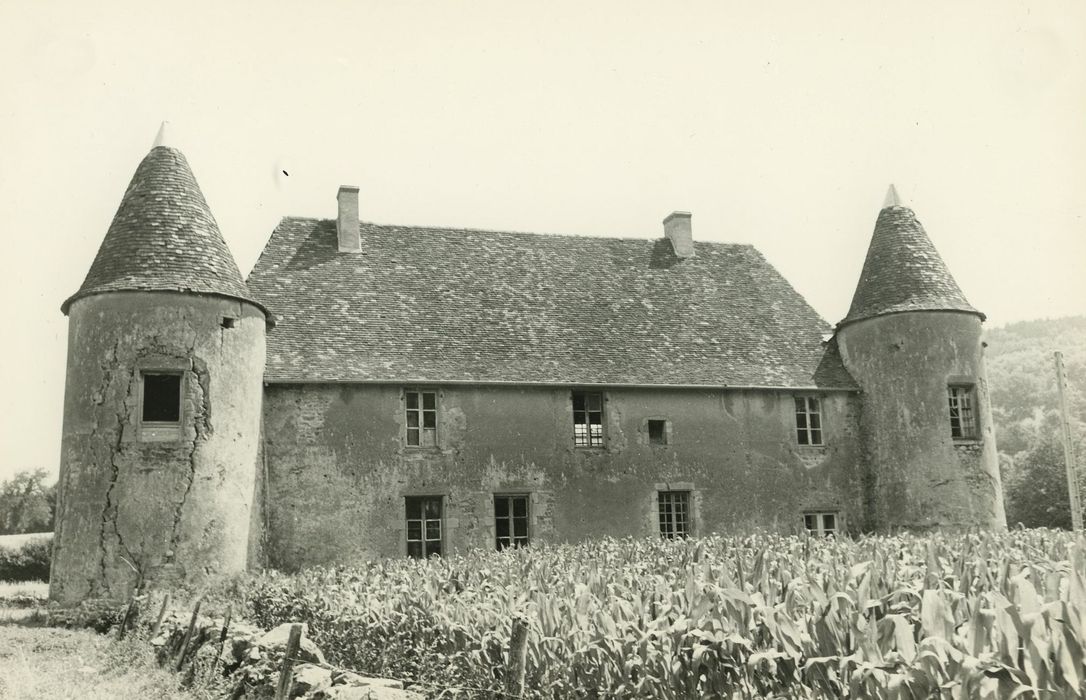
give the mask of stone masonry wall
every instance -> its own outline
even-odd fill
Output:
[[[405,496],[444,496],[446,552],[495,546],[493,494],[530,494],[532,540],[572,541],[595,536],[644,536],[658,532],[656,490],[692,490],[693,528],[698,535],[759,526],[790,530],[801,527],[803,510],[838,511],[849,527],[862,523],[862,467],[858,428],[858,396],[842,392],[822,394],[826,447],[801,447],[796,444],[793,394],[766,390],[605,389],[606,448],[575,448],[569,387],[438,386],[438,447],[405,447],[404,387],[393,385],[282,385],[268,385],[265,400],[269,564],[283,569],[405,555]],[[649,445],[647,419],[667,419],[671,445]]]
[[[76,300],[70,310],[68,360],[56,528],[50,598],[67,604],[90,598],[124,599],[140,580],[190,581],[211,574],[244,570],[257,549],[250,550],[253,502],[257,492],[265,321],[262,312],[250,304],[222,298],[175,293],[115,292]],[[173,432],[140,425],[141,372],[168,371],[182,374],[181,421]],[[233,327],[224,327],[223,317],[234,318]]]

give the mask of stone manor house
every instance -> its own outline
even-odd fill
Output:
[[[501,232],[376,224],[361,220],[358,188],[341,186],[334,219],[282,218],[247,280],[242,277],[181,151],[157,144],[139,164],[82,286],[62,304],[69,328],[61,471],[51,595],[60,602],[123,597],[139,582],[190,581],[261,566],[283,568],[575,540],[602,535],[679,537],[762,527],[819,534],[938,527],[1005,527],[981,337],[982,314],[968,303],[914,214],[891,191],[879,215],[851,306],[837,326],[829,326],[752,246],[696,241],[689,213],[669,214],[656,240]]]

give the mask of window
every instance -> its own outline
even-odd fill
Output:
[[[407,431],[406,438],[407,446],[433,447],[437,446],[436,435],[436,392],[428,391],[405,391]]]
[[[837,531],[837,513],[829,512],[804,513],[804,525],[809,534],[820,536],[827,536],[834,535]]]
[[[586,392],[572,392],[574,432],[574,443],[576,447],[599,447],[603,445],[602,405],[603,401],[602,394]]]
[[[649,419],[647,423],[649,439],[649,443],[653,445],[664,445],[668,444],[667,427],[667,421],[662,419]]]
[[[494,509],[496,532],[496,548],[500,550],[510,547],[527,546],[529,539],[528,529],[529,519],[529,495],[495,495],[494,500]]]
[[[660,491],[658,495],[659,527],[661,536],[670,539],[687,537],[690,533],[690,516],[689,501],[690,491]]]
[[[141,423],[164,424],[179,423],[181,418],[181,385],[182,375],[178,373],[144,373],[142,377],[141,417]]]
[[[820,399],[816,397],[794,397],[797,439],[798,445],[822,445],[822,429]]]
[[[443,500],[441,496],[425,496],[421,497],[406,497],[407,555],[413,558],[424,558],[434,555],[441,555],[442,549]]]
[[[973,387],[968,385],[950,385],[948,391],[951,432],[952,438],[956,440],[973,440],[977,438],[977,426],[974,405]]]

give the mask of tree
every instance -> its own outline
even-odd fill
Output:
[[[1008,470],[1004,491],[1008,525],[1013,526],[1020,524],[1027,527],[1046,527],[1070,529],[1071,519],[1064,452],[1059,434],[1058,415],[1053,410],[1038,426],[1032,443],[1028,449],[1014,456],[1013,465]],[[1086,497],[1082,476],[1080,468],[1079,481],[1080,495]],[[1076,454],[1082,455],[1083,445],[1081,439],[1076,447]]]
[[[32,532],[45,532],[54,530],[55,484],[46,484],[47,472],[43,469],[20,471],[9,480],[0,483],[0,534],[18,534]]]

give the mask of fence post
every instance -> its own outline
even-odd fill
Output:
[[[232,610],[231,606],[227,606],[225,614],[223,626],[220,635],[216,655],[212,661],[211,667],[208,678],[213,679],[220,659],[223,651],[228,632],[229,627],[231,620]]]
[[[196,625],[200,608],[202,603],[202,599],[197,600],[192,616],[183,641],[180,653],[177,660],[176,667],[176,671],[180,672]]]
[[[287,700],[291,688],[293,675],[292,670],[294,658],[298,651],[302,633],[302,624],[298,623],[292,623],[286,648],[276,693],[275,700]]]
[[[118,640],[124,640],[128,629],[132,624],[137,611],[137,599],[140,594],[140,590],[138,586],[133,589],[130,600],[120,626],[118,636]]]
[[[172,595],[167,591],[163,600],[160,610],[153,628],[151,632],[151,637],[152,639],[158,635],[168,607]]]
[[[506,684],[505,695],[518,698],[523,697],[526,668],[526,656],[529,624],[525,617],[518,615],[513,618],[508,655],[508,665],[506,671]]]

